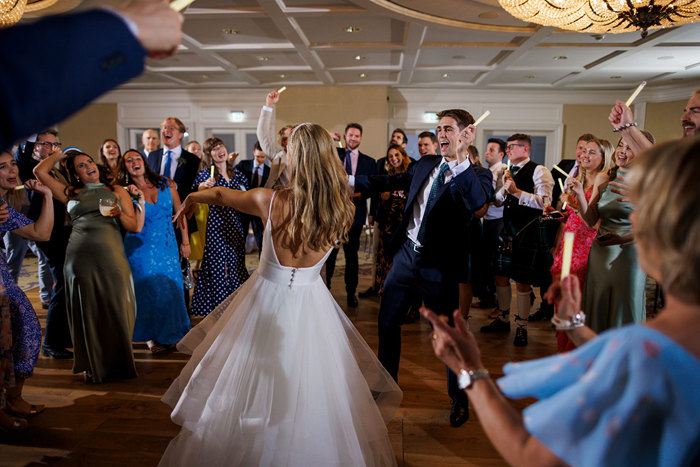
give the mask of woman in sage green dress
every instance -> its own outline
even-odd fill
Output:
[[[129,378],[137,376],[131,344],[136,312],[136,304],[130,268],[125,255],[119,225],[130,232],[139,232],[144,224],[144,196],[136,187],[130,187],[131,193],[140,200],[136,210],[129,193],[120,186],[110,186],[106,180],[100,178],[100,170],[89,155],[71,150],[66,157],[58,151],[37,165],[34,170],[39,180],[50,188],[55,198],[66,204],[73,226],[67,249],[64,267],[68,316],[74,347],[73,373],[84,373],[86,382],[99,383],[108,380]],[[63,156],[69,180],[68,186],[51,176],[50,171]]]
[[[636,156],[625,140],[620,139],[615,150],[614,159],[616,166],[606,173],[599,174],[595,182],[598,193],[587,202],[580,182],[570,177],[567,181],[567,187],[575,193],[580,206],[580,215],[589,226],[593,226],[600,219],[600,227],[589,253],[587,270],[583,293],[583,309],[587,318],[586,324],[597,333],[632,323],[643,323],[646,319],[645,296],[646,274],[640,269],[629,216],[634,208],[614,189],[624,184],[624,176]],[[647,138],[653,142],[653,137],[647,133]]]

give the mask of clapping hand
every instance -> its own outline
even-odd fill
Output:
[[[475,339],[469,328],[467,321],[463,318],[459,310],[454,311],[453,316],[455,327],[449,326],[446,316],[439,316],[427,308],[421,308],[420,313],[433,324],[432,344],[435,354],[441,360],[454,372],[458,373],[463,369],[469,370],[483,368],[481,361],[480,352]]]

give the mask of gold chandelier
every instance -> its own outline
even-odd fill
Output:
[[[54,5],[59,0],[0,0],[0,28],[10,26],[18,22],[25,13],[35,12],[49,7]]]
[[[646,37],[648,29],[676,26],[682,24],[694,22],[700,19],[700,0],[499,0],[500,5],[513,16],[524,21],[573,31],[598,34],[631,32],[641,30],[642,37]]]

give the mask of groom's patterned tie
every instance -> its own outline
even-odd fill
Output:
[[[442,163],[437,176],[432,185],[426,205],[426,207],[417,237],[418,242],[422,245],[424,240],[426,224],[426,217],[437,197],[438,192],[445,182],[445,172],[450,169],[448,163]]]

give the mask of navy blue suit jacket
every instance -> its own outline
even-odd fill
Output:
[[[253,175],[252,175],[254,164],[254,160],[252,159],[240,161],[236,166],[243,174],[248,180],[251,188],[253,187]],[[269,177],[270,172],[270,168],[267,164],[263,164],[263,174],[261,183],[257,187],[263,187],[267,181]]]
[[[375,159],[359,151],[355,176],[371,176],[377,174],[377,164]],[[368,194],[360,192],[362,196],[353,198],[353,202],[355,205],[355,209],[354,226],[360,225],[364,225],[367,214],[367,206],[366,199],[371,196],[371,193]],[[345,163],[346,149],[341,148],[337,148],[338,154],[345,168]]]
[[[0,62],[4,71],[0,75],[0,149],[6,149],[16,142],[63,120],[89,103],[100,95],[140,74],[143,69],[146,52],[121,19],[114,14],[103,10],[96,10],[74,14],[49,17],[31,24],[15,26],[0,30]]]
[[[195,190],[193,184],[199,172],[200,160],[197,156],[183,149],[180,157],[177,162],[178,166],[175,172],[173,180],[177,185],[177,192],[182,202],[188,194]],[[163,153],[163,147],[150,153],[147,159],[148,166],[157,174],[160,174],[160,169]]]
[[[420,274],[424,279],[436,282],[447,280],[463,280],[467,275],[469,260],[469,254],[472,248],[469,227],[474,215],[492,196],[492,176],[490,170],[472,166],[452,179],[441,188],[431,209],[425,213],[422,222],[426,222],[425,234],[420,262]],[[440,156],[425,156],[409,167],[406,172],[394,175],[360,176],[355,176],[355,190],[365,193],[399,190],[408,190],[407,200],[400,227],[390,246],[389,253],[393,256],[407,239],[407,228],[413,216],[413,206],[431,173],[444,159]]]

